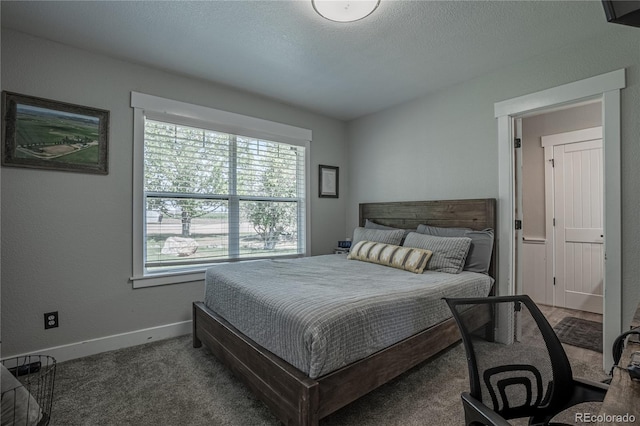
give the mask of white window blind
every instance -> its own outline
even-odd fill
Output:
[[[306,170],[306,147],[250,137],[144,117],[144,200],[146,214],[144,220],[144,267],[146,272],[171,271],[223,261],[282,256],[296,256],[305,254],[306,230]]]
[[[131,104],[134,114],[133,139],[133,273],[131,279],[134,288],[198,281],[204,279],[204,269],[216,263],[278,257],[295,257],[307,254],[310,246],[309,217],[309,175],[311,130],[240,114],[131,91]]]

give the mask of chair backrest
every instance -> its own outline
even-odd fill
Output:
[[[572,390],[572,371],[564,350],[554,331],[533,301],[525,295],[479,298],[446,298],[447,302],[459,327],[467,355],[470,381],[470,394],[506,419],[537,416],[553,413],[570,399]]]

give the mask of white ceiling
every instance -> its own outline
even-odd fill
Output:
[[[314,12],[309,0],[263,1],[1,1],[2,26],[81,48],[242,89],[337,118],[348,120],[392,106],[559,47],[598,35],[616,25],[607,23],[600,1],[419,1],[383,0],[375,13],[363,20],[348,24],[329,22]]]

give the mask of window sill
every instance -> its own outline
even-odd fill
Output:
[[[204,281],[205,277],[205,273],[207,269],[213,266],[227,264],[230,262],[226,261],[225,262],[213,263],[202,266],[202,269],[191,270],[185,271],[161,272],[154,274],[130,277],[130,280],[133,284],[133,288],[142,288],[165,285],[187,283],[191,282]],[[264,260],[291,259],[303,257],[307,257],[308,254],[301,255],[296,254],[292,255],[276,256],[251,258],[235,261],[244,262],[252,262]]]
[[[203,281],[205,276],[205,269],[201,270],[184,272],[162,273],[144,276],[135,276],[130,278],[130,280],[133,284],[133,289],[165,285],[186,283],[190,282]]]

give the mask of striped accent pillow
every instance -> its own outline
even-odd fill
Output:
[[[358,260],[392,267],[420,274],[423,272],[432,255],[432,251],[420,249],[369,241],[359,241],[351,250],[347,258],[354,260]]]
[[[427,266],[427,270],[457,274],[463,270],[468,252],[471,244],[471,238],[465,237],[442,237],[434,236],[412,232],[408,234],[404,242],[403,246],[407,247],[418,248],[432,251],[433,255]]]

